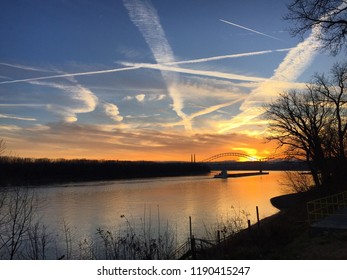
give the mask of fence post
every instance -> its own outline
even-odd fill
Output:
[[[192,220],[190,215],[189,217],[189,223],[190,237],[192,236]]]
[[[258,206],[256,206],[257,223],[259,229],[260,226],[259,212]]]
[[[196,258],[195,242],[195,239],[193,234],[190,239],[191,243],[191,249],[192,259],[195,260]]]

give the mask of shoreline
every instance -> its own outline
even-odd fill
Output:
[[[46,159],[33,161],[24,159],[16,159],[12,160],[0,160],[0,168],[4,174],[0,179],[0,186],[6,187],[17,186],[43,186],[41,185],[71,183],[104,181],[128,179],[139,179],[163,177],[191,176],[208,174],[211,171],[207,165],[198,163],[182,162],[149,162],[141,161],[137,162],[119,161],[102,161],[80,160],[64,160],[54,161]]]
[[[308,223],[307,210],[306,205],[308,201],[321,197],[321,193],[317,190],[310,191],[301,193],[292,193],[274,197],[270,199],[271,204],[279,210],[279,212],[260,220],[259,224],[255,223],[249,228],[244,229],[232,235],[222,242],[199,256],[202,259],[274,260],[347,260],[347,252],[345,249],[347,245],[347,230],[333,231],[326,231],[313,235]]]

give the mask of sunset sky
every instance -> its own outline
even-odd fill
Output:
[[[192,153],[199,160],[224,152],[241,152],[258,157],[271,155],[274,151],[274,143],[263,143],[267,124],[261,117],[263,104],[276,98],[279,92],[292,88],[300,88],[317,72],[327,72],[338,59],[316,51],[320,44],[308,34],[304,41],[291,37],[287,30],[290,23],[282,20],[288,1],[274,0],[247,0],[243,1],[223,0],[150,0],[68,0],[3,0],[0,6],[0,137],[5,140],[8,154],[23,157],[78,158],[132,160],[189,160]],[[317,29],[311,32],[321,32]]]

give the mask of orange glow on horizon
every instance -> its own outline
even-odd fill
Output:
[[[231,160],[246,161],[268,158],[276,153],[276,143],[272,142],[265,143],[263,129],[257,135],[255,129],[252,134],[246,132],[242,133],[235,132],[220,134],[197,129],[196,132],[186,131],[182,128],[178,129],[168,128],[157,130],[143,129],[138,132],[124,128],[116,130],[110,126],[92,126],[72,124],[59,124],[58,128],[42,127],[32,127],[28,137],[24,134],[29,132],[18,130],[4,137],[6,144],[6,154],[13,156],[28,158],[75,159],[84,159],[134,161],[191,161],[191,155],[195,155],[195,161],[200,162],[215,155],[223,153],[238,153],[248,155],[244,157],[235,157]],[[221,160],[228,160],[227,157]]]

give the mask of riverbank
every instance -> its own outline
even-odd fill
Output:
[[[43,159],[17,158],[12,157],[0,157],[0,168],[1,172],[0,181],[0,186],[7,186],[40,185],[60,183],[94,181],[124,179],[164,177],[200,175],[207,174],[211,171],[208,166],[200,163],[180,162],[161,162],[139,161],[88,160],[81,159],[73,160],[58,159],[60,160]]]
[[[305,260],[310,259],[347,259],[347,231],[324,232],[320,234],[314,235],[310,234],[309,226],[307,220],[307,214],[306,203],[320,195],[316,192],[306,192],[308,193],[292,194],[276,197],[271,199],[271,203],[281,211],[274,215],[264,219],[258,224],[253,225],[250,229],[246,229],[234,235],[206,253],[207,254],[199,256],[203,259],[253,259],[257,260],[266,259],[284,260],[301,259]]]

